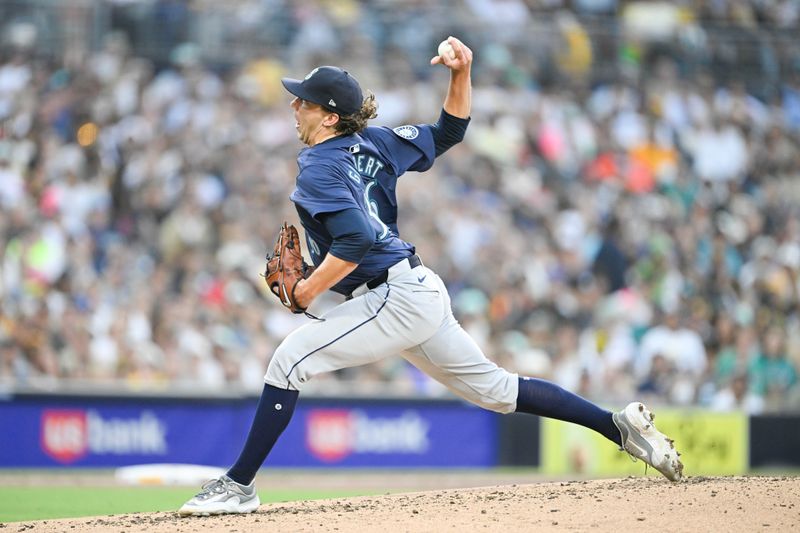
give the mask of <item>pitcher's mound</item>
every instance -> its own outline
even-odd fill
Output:
[[[69,531],[77,533],[104,533],[110,531],[173,532],[275,532],[374,532],[379,533],[469,531],[505,532],[556,531],[657,531],[661,532],[756,531],[791,531],[800,528],[800,477],[695,477],[681,483],[647,477],[616,480],[577,481],[488,487],[262,505],[256,513],[248,515],[179,518],[175,513],[128,514],[112,517],[53,520],[13,524],[15,530],[30,532]]]

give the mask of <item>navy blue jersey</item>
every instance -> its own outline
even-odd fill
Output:
[[[367,206],[367,176],[372,173],[371,180],[377,176],[374,165],[368,173],[365,161],[360,162],[362,169],[359,173],[358,155],[362,154],[360,146],[370,144],[358,135],[333,138],[303,150],[298,157],[299,172],[291,199],[294,203],[305,231],[308,249],[313,263],[319,266],[330,249],[332,238],[320,219],[320,215],[355,208],[360,210],[371,220],[376,236],[373,246],[356,269],[332,288],[336,292],[347,295],[358,286],[376,277],[391,266],[414,254],[414,246],[398,238]],[[378,155],[378,151],[373,148],[370,153]],[[379,164],[387,166],[383,161]]]
[[[399,232],[397,223],[398,213],[396,194],[397,179],[408,170],[421,172],[429,169],[433,164],[435,157],[435,147],[430,124],[423,125],[405,125],[393,129],[386,127],[367,127],[357,135],[360,139],[351,149],[356,167],[364,180],[370,213],[384,224],[388,230],[398,236]]]

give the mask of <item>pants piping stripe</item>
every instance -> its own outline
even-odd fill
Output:
[[[287,383],[290,382],[289,377],[298,365],[310,356],[330,346],[369,322],[373,320],[377,317],[388,301],[392,286],[387,284],[387,291],[384,300],[380,306],[372,316],[352,328],[326,344],[317,348],[300,358],[291,368],[288,374],[286,374]]]

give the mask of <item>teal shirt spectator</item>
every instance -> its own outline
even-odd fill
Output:
[[[714,379],[718,387],[723,387],[728,384],[735,375],[742,365],[736,350],[733,346],[726,346],[719,350],[719,351],[714,363]]]
[[[754,393],[764,396],[773,391],[785,392],[797,384],[797,373],[792,363],[784,357],[777,359],[772,359],[764,355],[762,355],[752,361],[750,367],[750,371],[752,387]]]
[[[797,372],[792,362],[788,360],[784,346],[784,333],[778,328],[772,327],[765,334],[763,342],[764,346],[763,353],[751,360],[749,370],[752,392],[761,396],[769,396],[785,394],[797,384]]]

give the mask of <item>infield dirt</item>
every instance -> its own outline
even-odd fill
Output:
[[[682,483],[671,483],[655,476],[624,479],[513,484],[463,489],[452,489],[327,500],[305,501],[262,505],[257,512],[249,515],[180,518],[174,513],[150,513],[4,524],[6,531],[96,533],[138,531],[151,533],[232,532],[416,532],[476,531],[499,532],[535,531],[657,531],[662,532],[797,531],[800,527],[800,477],[693,477]]]

